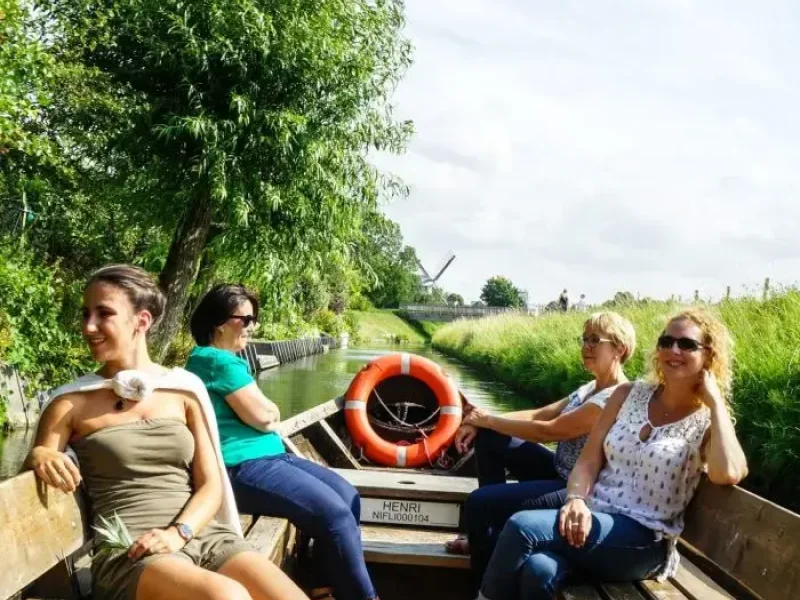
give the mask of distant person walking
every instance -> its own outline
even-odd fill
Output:
[[[578,302],[577,303],[575,307],[577,311],[584,312],[587,310],[587,304],[585,300],[585,294],[581,294]]]
[[[559,309],[563,312],[567,312],[569,307],[569,300],[568,293],[567,289],[564,289],[559,297],[558,301],[559,305]]]

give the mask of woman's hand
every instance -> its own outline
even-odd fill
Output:
[[[717,380],[713,373],[706,369],[704,369],[700,376],[700,381],[698,384],[698,390],[700,393],[703,403],[710,408],[713,408],[714,406],[724,402]]]
[[[128,552],[129,559],[135,561],[146,555],[165,553],[174,553],[178,551],[186,545],[185,540],[180,536],[175,527],[170,527],[166,529],[153,529],[145,533],[136,540],[131,546]]]
[[[477,428],[488,428],[492,417],[492,415],[486,411],[478,407],[474,407],[463,421],[463,425],[471,426]]]
[[[477,434],[478,429],[472,425],[462,424],[460,428],[457,431],[455,437],[455,446],[458,452],[464,454],[469,448],[469,447],[473,442]]]
[[[592,522],[592,515],[586,503],[583,499],[577,498],[568,501],[561,509],[559,515],[559,532],[567,541],[572,547],[579,548],[583,546],[591,530]]]
[[[36,475],[45,483],[50,486],[61,490],[66,493],[74,492],[80,484],[82,478],[77,467],[67,455],[54,449],[42,446],[37,446],[31,451],[30,464]]]

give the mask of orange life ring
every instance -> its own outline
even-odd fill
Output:
[[[354,378],[345,395],[344,409],[346,425],[356,446],[362,448],[366,457],[373,462],[386,466],[413,467],[431,464],[444,452],[453,439],[462,421],[462,401],[457,387],[440,366],[428,359],[415,355],[403,353],[382,356],[366,365]],[[378,436],[369,422],[367,414],[367,402],[373,390],[381,381],[399,375],[411,376],[425,383],[435,395],[440,408],[438,421],[432,433],[415,444],[404,446],[389,442]]]

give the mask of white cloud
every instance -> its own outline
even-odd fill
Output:
[[[679,2],[671,0],[644,3],[633,0],[538,2],[502,0],[407,0],[408,34],[416,46],[415,63],[397,91],[397,116],[414,119],[418,133],[405,156],[378,156],[377,164],[401,176],[410,187],[411,197],[386,208],[426,263],[435,263],[450,249],[458,257],[441,281],[445,288],[475,299],[487,277],[503,273],[529,292],[533,302],[551,301],[565,287],[598,302],[623,289],[657,297],[693,294],[722,295],[726,285],[755,287],[766,277],[793,284],[800,269],[800,242],[794,228],[800,217],[799,138],[800,74],[793,59],[800,54],[800,13],[792,0]]]

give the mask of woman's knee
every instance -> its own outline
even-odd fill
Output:
[[[558,515],[558,511],[554,510],[528,510],[515,513],[507,522],[502,535],[508,535],[521,537],[534,544],[551,541],[559,535],[557,529]]]
[[[510,437],[490,429],[480,428],[477,433],[474,444],[476,453],[480,453],[481,455],[498,453],[503,454],[507,449]]]
[[[330,502],[315,516],[320,528],[326,532],[337,532],[349,530],[359,531],[359,525],[350,507],[341,500]]]

